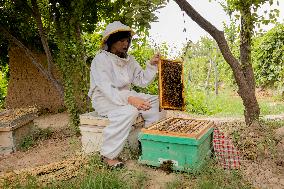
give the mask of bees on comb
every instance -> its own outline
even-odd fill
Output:
[[[160,109],[180,110],[184,110],[185,108],[184,95],[183,72],[183,62],[181,61],[174,61],[163,59],[162,58],[159,64],[159,91],[160,105]]]

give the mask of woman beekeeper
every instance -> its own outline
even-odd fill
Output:
[[[92,61],[90,75],[90,88],[89,95],[92,100],[92,105],[100,116],[107,116],[111,123],[103,130],[103,141],[101,149],[101,154],[105,162],[111,167],[120,167],[124,164],[116,158],[122,150],[125,142],[129,134],[131,127],[140,113],[144,118],[146,126],[160,119],[161,114],[159,111],[159,102],[157,96],[139,93],[131,90],[131,84],[142,87],[145,87],[153,81],[157,72],[157,65],[161,56],[157,53],[150,61],[146,63],[146,68],[144,71],[133,56],[126,54],[131,43],[131,39],[134,34],[132,29],[118,21],[115,21],[107,26],[103,34],[102,44],[102,48]]]

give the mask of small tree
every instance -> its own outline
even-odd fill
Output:
[[[218,30],[218,29],[204,18],[185,0],[175,0],[182,10],[186,12],[188,16],[213,37],[217,43],[222,54],[225,60],[230,66],[233,72],[234,77],[238,86],[238,93],[242,99],[245,108],[244,113],[246,124],[250,125],[254,123],[258,124],[259,117],[260,113],[260,109],[256,98],[255,91],[255,82],[254,75],[252,67],[251,58],[251,42],[252,36],[254,29],[254,25],[257,21],[258,16],[256,13],[257,9],[266,2],[269,0],[255,0],[250,1],[244,0],[226,0],[227,5],[225,7],[227,11],[231,14],[234,12],[239,12],[240,16],[241,25],[240,34],[240,56],[239,60],[233,55],[225,38],[223,31]],[[271,13],[272,16],[271,19],[275,19],[275,15],[280,12],[274,11],[275,14]],[[270,5],[274,2],[270,0]],[[268,22],[263,19],[264,22]]]

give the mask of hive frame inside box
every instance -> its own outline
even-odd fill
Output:
[[[182,171],[191,172],[194,170],[198,169],[202,166],[205,161],[205,158],[211,154],[212,148],[213,129],[214,123],[209,121],[198,120],[208,125],[200,132],[195,134],[190,135],[186,134],[169,132],[163,132],[156,130],[151,130],[151,128],[155,126],[155,124],[147,129],[142,129],[139,135],[140,140],[142,148],[142,154],[139,159],[139,163],[145,164],[158,167],[165,162],[169,160],[173,163],[173,170],[177,170]],[[160,124],[168,120],[174,118],[169,118],[156,123]]]
[[[159,77],[158,81],[159,93],[159,98],[160,104],[159,102],[160,109],[173,110],[180,110],[184,111],[185,109],[184,96],[184,88],[183,69],[183,62],[179,60],[173,60],[161,59],[158,65],[159,65],[158,68]],[[176,95],[179,95],[181,97],[182,105],[180,106],[171,104],[168,99],[164,97],[164,94],[166,94],[167,87],[169,87],[166,82],[165,79],[162,74],[169,65],[175,66],[177,68],[181,69],[180,75],[176,75],[178,76],[174,79],[180,79],[177,77],[180,77],[182,88],[180,91],[177,92],[180,93]],[[177,88],[177,85],[176,87],[174,82],[172,82],[170,87]],[[178,74],[173,72],[170,74]],[[169,63],[171,64],[166,64]]]

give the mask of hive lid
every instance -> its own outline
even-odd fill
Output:
[[[154,124],[148,128],[145,128],[141,130],[143,133],[150,134],[161,135],[174,136],[192,138],[199,138],[204,134],[211,128],[214,127],[214,123],[212,121],[183,118],[169,118],[162,120]]]
[[[16,129],[34,120],[37,116],[37,109],[35,108],[18,108],[14,109],[9,109],[4,111],[0,113],[0,132],[3,131],[11,131]]]
[[[159,77],[159,93],[160,109],[175,110],[185,110],[184,93],[183,71],[183,62],[179,60],[173,60],[161,59],[158,67]]]
[[[83,126],[91,125],[96,126],[107,126],[110,122],[108,118],[107,117],[103,117],[99,115],[96,111],[92,111],[94,112],[88,112],[80,115],[80,125]],[[139,115],[135,121],[134,124],[137,124],[144,121],[142,116],[139,113]]]

